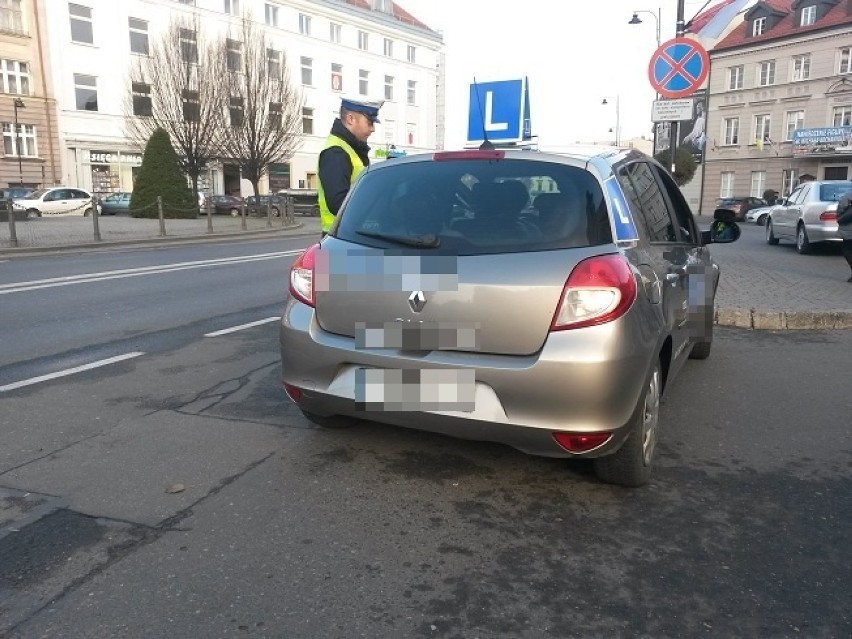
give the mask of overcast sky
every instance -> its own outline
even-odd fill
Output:
[[[650,116],[654,93],[647,75],[649,59],[657,47],[655,15],[640,12],[641,25],[628,25],[634,9],[660,13],[661,42],[674,38],[677,0],[597,0],[589,3],[578,0],[525,0],[510,3],[493,0],[394,0],[431,28],[443,32],[447,64],[446,148],[462,147],[466,140],[469,87],[475,75],[478,82],[529,77],[533,135],[538,135],[540,148],[546,149],[574,143],[614,139],[608,131],[616,125],[615,97],[618,96],[622,140],[641,136],[652,137]],[[690,20],[705,4],[706,0],[685,0],[685,19]],[[600,105],[603,98],[608,97],[609,106]],[[720,1],[712,0],[708,7]]]

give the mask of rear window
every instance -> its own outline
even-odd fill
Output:
[[[842,196],[848,193],[852,192],[852,181],[847,182],[841,182],[829,184],[824,184],[820,185],[820,201],[833,202],[839,201]]]
[[[462,255],[530,251],[590,246],[611,243],[612,239],[605,201],[600,183],[584,169],[553,162],[517,160],[466,160],[403,162],[367,172],[354,188],[334,234],[339,238],[378,248],[403,245]]]

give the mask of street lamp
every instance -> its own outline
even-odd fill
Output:
[[[615,97],[616,116],[615,139],[615,146],[620,146],[620,102],[618,93]],[[601,103],[603,105],[608,105],[608,97],[604,97]]]
[[[18,109],[24,109],[25,105],[22,99],[18,98],[13,99],[14,113],[15,133],[14,137],[17,151],[19,170],[19,185],[23,187],[23,178],[21,154],[22,138],[18,121]]]
[[[661,41],[661,10],[659,7],[657,13],[649,10],[634,10],[632,17],[628,24],[634,25],[638,24],[642,24],[642,20],[639,17],[638,13],[646,13],[651,15],[654,17],[656,26],[656,36],[657,48],[659,48]]]

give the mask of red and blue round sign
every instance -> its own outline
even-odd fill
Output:
[[[700,43],[692,39],[680,37],[668,41],[660,46],[651,57],[648,70],[649,79],[656,92],[664,97],[671,99],[683,98],[693,93],[700,88],[709,73],[710,63],[708,53]]]

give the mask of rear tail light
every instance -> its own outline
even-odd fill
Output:
[[[554,440],[563,448],[568,451],[574,453],[583,453],[594,449],[608,442],[612,436],[610,432],[584,434],[578,433],[554,432],[553,435]]]
[[[281,382],[285,391],[290,398],[295,404],[300,402],[302,393],[301,389],[285,382]]]
[[[837,218],[837,214],[836,211],[827,210],[820,214],[819,219],[822,222],[830,223],[831,222],[836,222]]]
[[[292,265],[290,272],[290,278],[289,291],[295,298],[312,307],[315,307],[315,288],[316,254],[320,249],[320,244],[314,244],[303,252]]]
[[[616,254],[590,257],[576,265],[565,284],[551,327],[552,331],[572,329],[602,324],[615,320],[625,314],[635,300],[637,292],[636,282],[627,260],[623,256]]]

